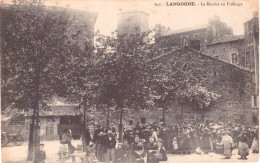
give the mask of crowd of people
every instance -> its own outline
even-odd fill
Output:
[[[98,126],[94,131],[93,136],[87,128],[86,133],[86,138],[88,162],[96,161],[96,160],[104,162],[112,161],[114,163],[141,163],[147,160],[147,163],[157,163],[160,161],[167,161],[167,154],[206,154],[210,152],[222,153],[228,160],[231,157],[233,149],[238,148],[238,153],[243,160],[250,154],[249,149],[250,149],[255,153],[259,153],[259,143],[258,126],[254,126],[229,123],[225,125],[221,123],[216,124],[210,123],[203,124],[191,122],[184,122],[182,125],[178,124],[168,126],[164,123],[153,123],[143,124],[137,122],[136,126],[128,129],[124,129],[123,136],[123,143],[118,143],[118,135],[115,127],[110,128]],[[72,150],[75,149],[71,147]]]
[[[110,128],[108,127],[103,127],[97,126],[97,128],[94,132],[93,139],[88,129],[86,132],[86,137],[92,140],[86,140],[86,144],[88,145],[87,152],[88,156],[87,158],[88,162],[94,162],[97,160],[103,162],[107,162],[111,161],[114,163],[143,163],[146,158],[148,163],[157,163],[160,161],[167,161],[166,148],[165,150],[164,144],[165,144],[163,139],[157,137],[155,138],[150,135],[142,135],[146,133],[145,132],[139,123],[134,129],[134,133],[129,133],[129,130],[125,130],[123,137],[123,143],[117,143],[118,134],[117,136],[115,127]],[[145,137],[143,136],[147,136],[147,140]]]

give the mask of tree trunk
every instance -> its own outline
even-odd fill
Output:
[[[84,115],[83,116],[84,120],[83,118],[82,132],[82,140],[83,150],[85,153],[86,149],[86,145],[87,147],[86,142],[86,132],[85,134],[86,126],[86,112],[87,106],[86,107],[86,102],[85,98],[83,102],[84,104],[84,114],[83,112]]]
[[[36,115],[35,120],[36,120],[36,124],[35,129],[36,127],[37,131],[34,130],[33,139],[34,140],[33,143],[33,162],[36,163],[37,152],[36,151],[38,150],[40,142],[40,139],[38,131],[40,129],[39,124],[39,101],[40,95],[39,84],[40,72],[38,67],[36,70],[36,84],[35,89],[36,95],[35,100],[35,104],[34,106]]]
[[[109,123],[110,113],[110,107],[108,105],[108,111],[107,115],[108,113],[107,118],[107,127],[109,127]]]
[[[30,126],[29,137],[28,150],[28,154],[27,159],[28,161],[32,161],[33,159],[33,138],[34,128],[35,118],[36,110],[35,108],[33,109],[32,122]]]
[[[182,103],[181,106],[181,134],[183,130],[183,108],[184,110]]]
[[[34,124],[34,120],[33,120],[31,125],[30,126],[29,136],[28,149],[28,154],[27,159],[28,161],[32,161],[33,157],[32,158],[33,144],[33,134]],[[34,119],[33,117],[32,119]],[[33,116],[34,118],[34,115]]]
[[[40,82],[40,71],[39,67],[36,67],[35,75],[34,96],[34,97],[32,105],[33,110],[32,123],[30,127],[29,140],[28,152],[28,156],[27,159],[36,163],[36,151],[38,150],[40,142],[39,128],[39,108],[40,92],[39,88]],[[38,66],[38,63],[37,64]]]
[[[120,118],[119,131],[119,142],[121,142],[122,144],[123,140],[123,126],[122,122],[123,116],[123,107],[122,106],[118,107],[120,108]]]
[[[162,107],[163,105],[163,123],[165,123],[165,107],[163,103]]]

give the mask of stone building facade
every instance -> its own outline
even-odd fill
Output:
[[[149,29],[149,14],[142,11],[131,11],[127,12],[123,12],[118,14],[118,21],[117,26],[118,34],[127,34],[136,33],[137,31],[142,32],[147,32]]]
[[[222,60],[226,61],[251,70],[254,72],[254,80],[253,80],[255,87],[255,91],[251,98],[252,104],[253,102],[252,108],[254,108],[256,114],[258,114],[259,106],[259,25],[258,14],[257,12],[253,14],[253,18],[249,20],[244,23],[244,36],[240,36],[228,35],[218,38],[214,41],[208,44],[207,45],[207,54],[211,56],[217,57]]]
[[[235,64],[220,60],[216,58],[190,48],[183,49],[179,49],[165,54],[157,59],[164,64],[171,60],[172,57],[176,55],[186,55],[193,59],[202,61],[204,66],[199,68],[202,68],[207,78],[207,82],[205,86],[208,90],[216,93],[221,95],[214,104],[214,105],[204,110],[196,108],[190,105],[183,106],[183,121],[189,121],[204,122],[208,119],[214,120],[216,122],[229,122],[247,124],[256,124],[258,123],[256,119],[259,116],[254,113],[254,111],[252,108],[251,96],[254,91],[254,85],[252,81],[253,71],[248,69],[242,68]],[[124,118],[125,126],[131,126],[135,125],[137,121],[141,121],[152,122],[156,121],[159,122],[162,120],[163,114],[162,108],[153,107],[155,108],[144,109],[140,111],[136,111],[129,109],[124,109]],[[169,125],[174,124],[181,121],[181,106],[174,102],[170,102],[166,107],[165,114],[166,124]]]
[[[227,36],[220,37],[218,38],[214,41],[208,44],[207,45],[206,53],[211,56],[215,57],[221,60],[224,60],[230,63],[232,63],[238,65],[242,67],[245,67],[245,53],[244,40],[244,36],[242,35],[237,36],[233,35],[225,35]]]
[[[254,113],[255,115],[259,115],[259,23],[258,12],[255,12],[252,19],[244,23],[244,32],[245,56],[245,66],[250,69],[253,70],[254,74],[254,82],[255,88],[254,93],[251,98],[253,105]]]
[[[178,48],[188,46],[194,49],[205,52],[207,47],[207,44],[214,41],[216,38],[221,37],[225,35],[232,35],[233,33],[232,28],[228,27],[227,24],[222,22],[218,16],[215,16],[213,19],[209,20],[208,24],[202,25],[200,26],[183,29],[169,32],[169,33],[155,41],[159,43],[162,48],[166,48],[166,50],[170,47],[176,47]]]
[[[78,105],[61,104],[56,105],[50,104],[48,110],[41,110],[39,114],[40,135],[40,139],[43,140],[59,140],[61,137],[65,129],[69,129],[72,130],[72,135],[74,139],[79,139],[81,135],[81,125],[82,112],[78,109],[77,108]],[[32,112],[27,112],[25,115],[25,127],[23,135],[25,139],[28,139],[29,132],[31,121]]]

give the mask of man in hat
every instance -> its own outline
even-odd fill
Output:
[[[88,125],[85,130],[85,140],[86,146],[88,146],[90,142],[91,138],[91,136],[90,131]]]
[[[105,160],[108,161],[112,161],[114,163],[115,161],[115,149],[116,141],[115,137],[112,132],[113,131],[109,130],[106,137],[103,139],[105,139],[104,141],[106,148],[107,146],[107,150],[106,154],[107,156]]]
[[[96,143],[99,133],[100,135],[101,130],[101,126],[99,125],[97,125],[97,129],[95,129],[93,139],[94,143]]]

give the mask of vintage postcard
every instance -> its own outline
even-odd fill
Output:
[[[223,162],[259,162],[259,0],[253,0],[105,0],[1,0],[0,5],[1,102],[1,163],[67,163],[71,162],[94,163],[136,163]]]

